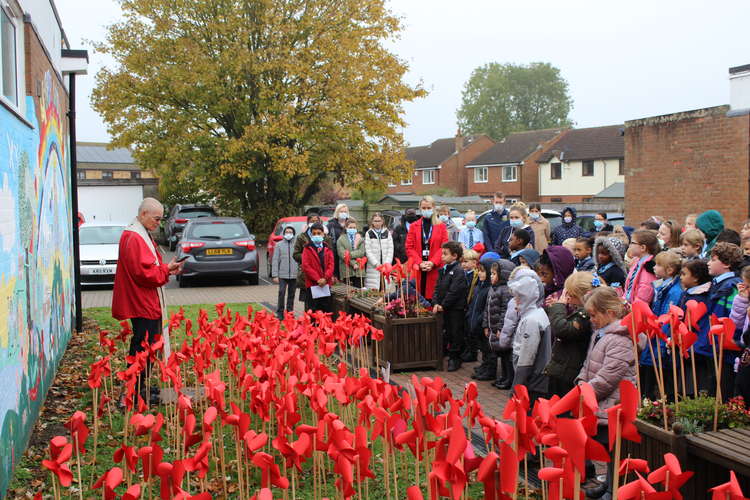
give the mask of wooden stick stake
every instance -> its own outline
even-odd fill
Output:
[[[622,436],[621,435],[621,424],[620,422],[621,408],[618,408],[616,415],[617,420],[616,427],[616,432],[615,453],[613,469],[613,486],[612,499],[618,499],[619,479],[619,475],[621,447]]]

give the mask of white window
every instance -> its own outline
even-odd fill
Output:
[[[0,7],[0,59],[2,74],[2,95],[9,101],[15,105],[18,105],[18,79],[16,33],[16,27],[6,12]]]
[[[474,169],[474,183],[488,183],[488,167],[478,167]]]
[[[513,182],[517,181],[517,166],[514,165],[510,166],[506,166],[502,167],[502,182]]]
[[[412,177],[411,175],[401,180],[401,185],[405,186],[412,185],[413,183]]]
[[[423,170],[422,173],[422,184],[435,184],[435,170]]]

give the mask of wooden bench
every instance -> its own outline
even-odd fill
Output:
[[[721,484],[729,480],[729,470],[734,471],[743,490],[747,494],[750,490],[750,429],[725,429],[714,432],[705,432],[685,436],[688,449],[688,459],[685,468],[694,471],[695,475],[686,486],[691,489],[707,492],[708,488]]]

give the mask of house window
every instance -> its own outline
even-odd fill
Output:
[[[488,167],[478,167],[474,169],[474,183],[488,183]]]
[[[105,180],[109,180],[113,179],[113,172],[110,170],[106,170],[102,171],[102,179]]]
[[[2,92],[4,97],[14,104],[18,105],[17,79],[16,36],[16,28],[10,18],[2,8],[0,8],[0,58],[2,73]]]
[[[592,160],[582,161],[582,176],[586,177],[590,176],[594,176],[594,163]]]
[[[86,174],[85,170],[78,170],[77,173],[77,179],[80,180],[85,180],[86,178]]]
[[[401,180],[401,185],[407,186],[413,184],[413,181],[411,176]]]
[[[618,175],[623,176],[625,175],[625,163],[624,158],[620,158],[619,160],[619,164]]]
[[[562,170],[561,163],[559,162],[555,162],[550,164],[550,179],[561,179],[562,175]]]
[[[391,183],[389,182],[387,186],[390,188],[396,187],[397,185],[393,183]]]
[[[422,173],[422,183],[425,184],[435,184],[435,170],[423,170]]]
[[[141,179],[141,172],[139,171],[131,171],[130,176],[131,179]]]
[[[514,166],[506,166],[502,167],[502,182],[513,182],[517,181],[517,166],[513,165]]]

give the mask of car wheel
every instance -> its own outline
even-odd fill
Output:
[[[183,276],[178,279],[178,284],[179,288],[186,288],[188,287],[190,283],[188,279],[187,278]]]
[[[257,273],[255,274],[250,276],[248,280],[249,285],[254,286],[259,284],[259,274]]]
[[[168,245],[169,251],[174,251],[176,247],[176,242],[171,240],[170,239]]]

